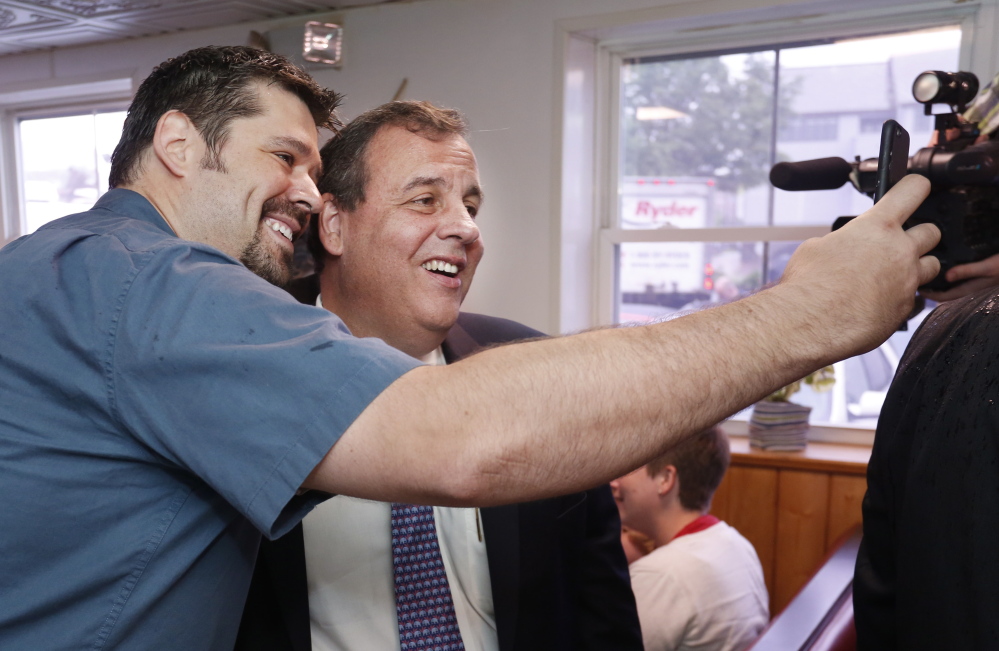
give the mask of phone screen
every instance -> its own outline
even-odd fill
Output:
[[[874,202],[879,201],[907,172],[909,146],[910,142],[908,132],[895,121],[890,119],[883,124],[880,150],[878,162],[877,182],[875,191]]]

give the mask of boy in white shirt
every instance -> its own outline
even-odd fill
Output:
[[[716,426],[684,441],[643,467],[610,483],[625,527],[651,537],[656,549],[629,565],[646,651],[693,649],[727,651],[747,648],[769,621],[768,596],[760,562],[752,545],[731,526],[708,514],[711,500],[727,469],[730,456],[728,439]]]

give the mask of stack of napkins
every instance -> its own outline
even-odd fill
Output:
[[[809,416],[811,407],[785,402],[761,401],[755,405],[749,424],[749,441],[751,446],[771,451],[795,451],[804,449],[807,443],[806,434],[809,427]]]

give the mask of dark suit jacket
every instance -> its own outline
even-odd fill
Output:
[[[858,556],[853,591],[858,648],[871,650],[956,649],[999,649],[999,329],[998,292],[989,290],[942,305],[926,319],[908,347],[882,408],[868,472],[868,490],[863,503],[864,535]]]
[[[640,629],[625,556],[620,545],[620,521],[609,489],[606,485],[584,492],[547,500],[482,509],[500,651],[642,650]],[[311,650],[303,537],[301,524],[283,538],[262,544],[236,647],[237,651]],[[463,312],[443,343],[443,352],[449,364],[486,346],[540,336],[539,332],[508,320]],[[318,290],[313,286],[291,292],[304,302],[314,302]]]

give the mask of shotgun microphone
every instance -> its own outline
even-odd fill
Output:
[[[849,180],[853,167],[845,160],[838,157],[823,158],[798,162],[784,162],[776,164],[770,171],[770,181],[774,187],[788,191],[803,191],[836,189],[842,186]]]

